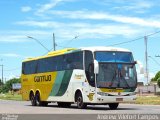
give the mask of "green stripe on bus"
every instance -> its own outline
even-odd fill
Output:
[[[55,95],[57,96],[61,96],[65,94],[63,93],[65,93],[67,89],[72,75],[73,71],[74,70],[66,70],[64,74],[62,82],[59,90],[57,94]]]
[[[58,71],[57,74],[56,79],[51,92],[50,95],[51,96],[55,96],[58,92],[60,88],[63,78],[65,71]]]

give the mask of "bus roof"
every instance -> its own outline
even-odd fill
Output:
[[[114,47],[107,47],[103,46],[100,46],[96,47],[83,47],[79,49],[73,48],[69,48],[60,50],[54,51],[49,52],[47,55],[37,57],[29,58],[26,59],[22,62],[32,61],[33,60],[37,60],[43,58],[54,56],[56,56],[64,54],[71,52],[84,50],[88,50],[93,52],[98,51],[116,51],[127,52],[131,52],[127,49]]]
[[[85,50],[89,50],[93,52],[98,51],[115,51],[128,52],[132,52],[130,50],[122,48],[114,47],[109,47],[101,46],[97,46],[95,47],[83,47],[80,49]]]
[[[49,53],[43,56],[36,57],[30,58],[25,59],[23,62],[32,61],[33,60],[37,60],[43,58],[54,56],[62,55],[63,54],[77,50],[76,48],[69,48],[65,49],[59,50],[49,52]]]

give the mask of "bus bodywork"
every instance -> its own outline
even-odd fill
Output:
[[[24,100],[31,100],[32,106],[39,105],[46,105],[51,102],[57,102],[59,106],[64,107],[69,107],[73,103],[77,103],[78,108],[85,108],[89,104],[108,104],[111,109],[116,109],[121,101],[122,102],[134,101],[136,98],[135,91],[137,84],[137,75],[135,66],[135,62],[133,58],[132,53],[128,50],[120,48],[104,47],[87,47],[89,48],[73,49],[66,49],[48,53],[48,55],[40,57],[28,59],[22,62],[22,73],[21,77],[22,83],[22,95]]]

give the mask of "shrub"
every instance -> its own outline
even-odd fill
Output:
[[[157,84],[160,88],[160,78],[158,78],[157,80]]]

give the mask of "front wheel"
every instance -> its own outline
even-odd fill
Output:
[[[108,104],[110,109],[113,110],[117,109],[117,108],[119,104],[120,103],[110,103]]]
[[[83,109],[87,107],[87,103],[86,105],[83,101],[83,98],[81,93],[78,93],[76,96],[77,107],[80,109]]]

